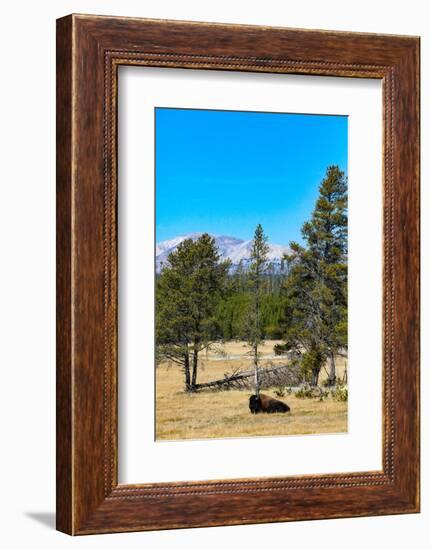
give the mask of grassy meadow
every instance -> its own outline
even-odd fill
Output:
[[[278,398],[275,393],[277,388],[262,389],[262,393],[281,400],[288,404],[291,409],[290,413],[261,414],[253,415],[249,411],[248,400],[252,390],[204,391],[193,393],[184,393],[184,375],[178,366],[162,362],[156,370],[156,440],[196,439],[283,435],[335,433],[347,431],[347,402],[338,402],[329,397],[321,401],[316,398],[296,398],[293,393]],[[231,341],[202,355],[198,376],[199,383],[223,378],[225,374],[236,370],[245,371],[251,369],[251,358],[245,355],[248,349],[244,342]],[[273,356],[273,347],[278,341],[267,341],[260,347],[261,367],[286,364],[286,358]],[[346,360],[340,357],[337,361],[337,376],[342,378],[345,370]],[[318,383],[323,383],[326,376],[324,368]]]

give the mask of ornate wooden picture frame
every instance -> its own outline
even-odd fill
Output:
[[[83,534],[406,513],[419,512],[419,38],[414,37],[107,17],[72,15],[57,20],[57,529],[69,534]],[[381,79],[383,90],[383,227],[383,412],[382,471],[251,479],[198,481],[128,485],[118,484],[117,393],[117,70],[120,65],[182,68]]]

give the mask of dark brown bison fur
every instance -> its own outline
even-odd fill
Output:
[[[250,396],[249,401],[249,406],[251,414],[256,414],[262,412],[270,413],[274,413],[278,412],[285,413],[290,411],[290,407],[282,401],[275,399],[261,393],[259,397],[255,395]]]

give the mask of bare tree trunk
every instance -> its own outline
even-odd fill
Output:
[[[253,347],[254,349],[254,370],[255,390],[255,394],[258,398],[259,397],[260,387],[260,383],[258,365],[258,349],[257,342],[255,342]]]
[[[184,357],[184,366],[183,368],[185,376],[185,391],[190,391],[190,370],[189,357],[188,350]]]
[[[335,385],[336,381],[336,369],[335,356],[335,352],[331,350],[330,357],[330,370],[328,380],[328,385],[333,386]]]
[[[318,384],[318,380],[320,371],[320,367],[319,369],[313,368],[312,371],[311,386],[317,386]]]
[[[254,295],[255,303],[255,330],[253,346],[254,365],[255,375],[255,395],[259,398],[260,389],[260,385],[258,365],[258,346],[260,326],[259,319],[260,312],[259,309],[260,276],[260,274],[258,270],[256,279],[255,296]]]
[[[196,384],[197,378],[198,358],[199,351],[198,350],[198,346],[196,342],[195,343],[193,353],[192,375],[191,386],[191,391],[194,391]]]

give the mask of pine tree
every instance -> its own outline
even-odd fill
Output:
[[[310,223],[304,225],[304,235],[308,242],[310,249],[319,259],[322,283],[325,288],[325,298],[323,302],[325,310],[326,332],[326,342],[329,349],[330,370],[328,382],[333,385],[336,381],[335,360],[338,350],[347,346],[347,207],[347,183],[343,173],[338,166],[329,166],[326,175],[319,189],[319,197]]]
[[[260,386],[258,348],[262,341],[263,329],[261,321],[262,319],[262,296],[264,291],[263,278],[265,274],[267,259],[269,248],[262,226],[259,223],[255,230],[250,257],[249,279],[250,283],[251,297],[247,326],[247,338],[252,351],[255,376],[255,395],[259,397]]]
[[[199,353],[210,345],[216,334],[215,312],[224,289],[230,262],[221,262],[214,239],[207,234],[203,234],[195,242],[191,239],[184,240],[173,253],[169,255],[166,265],[158,278],[156,292],[156,337],[157,351],[159,355],[181,365],[184,373],[186,391],[194,391],[197,381]]]
[[[329,384],[334,384],[336,379],[335,366],[335,358],[340,350],[347,347],[347,183],[343,172],[336,166],[329,166],[319,189],[319,195],[310,221],[305,223],[302,228],[302,234],[307,246],[302,248],[298,243],[291,243],[290,272],[286,285],[290,307],[290,327],[288,331],[288,342],[290,346],[304,349],[303,358],[304,368],[310,372],[312,383],[317,384],[320,369],[328,358],[330,362]]]

